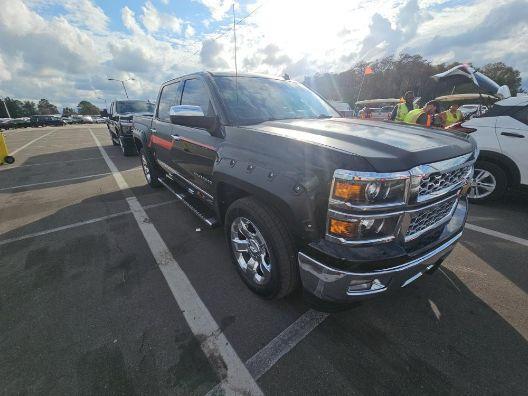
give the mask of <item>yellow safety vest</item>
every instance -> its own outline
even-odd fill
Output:
[[[405,122],[405,117],[409,112],[409,110],[405,102],[401,103],[400,102],[397,106],[397,113],[395,119],[395,121]],[[414,109],[415,109],[418,107],[415,105],[413,105]]]
[[[444,112],[445,114],[445,125],[446,127],[456,123],[462,120],[462,114],[458,109],[454,115],[450,110],[448,110]]]
[[[423,110],[419,108],[420,109],[415,109],[408,112],[405,116],[403,121],[406,123],[411,124],[416,124],[417,119],[421,116],[420,115],[424,113],[424,111]]]

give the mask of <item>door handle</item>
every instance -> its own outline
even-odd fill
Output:
[[[155,133],[153,134],[157,133],[157,130],[155,128],[152,128],[150,129],[151,133]]]
[[[173,140],[181,140],[181,137],[178,135],[172,134],[171,137]]]
[[[525,136],[521,134],[506,132],[501,132],[501,135],[511,137],[520,138],[524,138]]]

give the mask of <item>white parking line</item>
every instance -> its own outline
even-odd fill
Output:
[[[292,349],[329,316],[329,314],[312,310],[306,312],[287,328],[283,331],[262,349],[250,358],[246,363],[248,369],[255,379],[259,379],[263,375],[281,359],[286,354]]]
[[[50,184],[54,184],[63,182],[80,180],[93,178],[105,176],[113,174],[111,172],[104,172],[106,173],[95,174],[77,177],[71,178],[60,179],[51,181],[41,182],[15,186],[0,188],[0,191],[10,190],[14,190],[24,188],[37,186]],[[125,172],[133,171],[141,169],[141,167],[136,167],[129,169],[125,170]]]
[[[167,283],[191,330],[199,341],[201,348],[215,370],[226,377],[222,384],[223,391],[230,394],[240,394],[261,395],[262,392],[244,364],[240,359],[190,282],[186,275],[180,267],[138,200],[132,193],[122,175],[107,154],[96,135],[88,128],[100,151],[112,173],[120,189],[126,190],[129,196],[126,200],[149,247]]]
[[[528,247],[528,240],[507,234],[475,225],[466,223],[465,228],[492,236],[512,242],[523,245]]]
[[[19,152],[25,148],[38,141],[46,137],[56,131],[55,129],[37,138],[32,140],[19,148],[14,150],[15,151],[10,152],[10,156],[11,154],[12,156]]]
[[[2,240],[0,240],[0,246],[19,241],[40,236],[46,235],[57,232],[87,225],[110,219],[124,215],[132,213],[130,209],[126,211],[118,212],[113,214],[95,218],[66,225],[33,233],[22,235],[20,236]],[[146,210],[158,207],[172,203],[177,202],[177,200],[170,200],[155,204],[147,205],[143,207]]]

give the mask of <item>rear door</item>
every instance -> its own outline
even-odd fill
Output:
[[[217,149],[223,139],[213,136],[205,129],[189,127],[180,125],[175,125],[174,132],[175,136],[172,159],[175,168],[182,170],[182,176],[208,195],[212,198],[212,174],[214,162],[217,154]],[[200,106],[205,116],[211,116],[215,115],[209,90],[206,84],[202,79],[197,77],[188,79],[184,81],[181,104],[186,105]]]
[[[528,184],[528,106],[525,106],[514,112],[509,116],[499,116],[496,127],[496,132],[502,152],[516,163],[520,171],[522,184]]]
[[[159,164],[169,173],[175,173],[170,169],[171,159],[171,151],[173,143],[174,126],[170,121],[170,117],[169,113],[170,107],[180,104],[181,94],[181,89],[180,82],[174,82],[163,86],[158,101],[158,107],[153,119],[150,138],[150,146]]]

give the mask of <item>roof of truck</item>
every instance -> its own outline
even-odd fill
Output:
[[[255,73],[235,73],[235,71],[198,71],[200,72],[190,73],[186,75],[176,77],[169,80],[165,81],[162,85],[170,82],[176,80],[198,75],[206,75],[216,77],[236,77],[234,76],[242,77],[265,78],[279,80],[284,80],[284,77]]]

